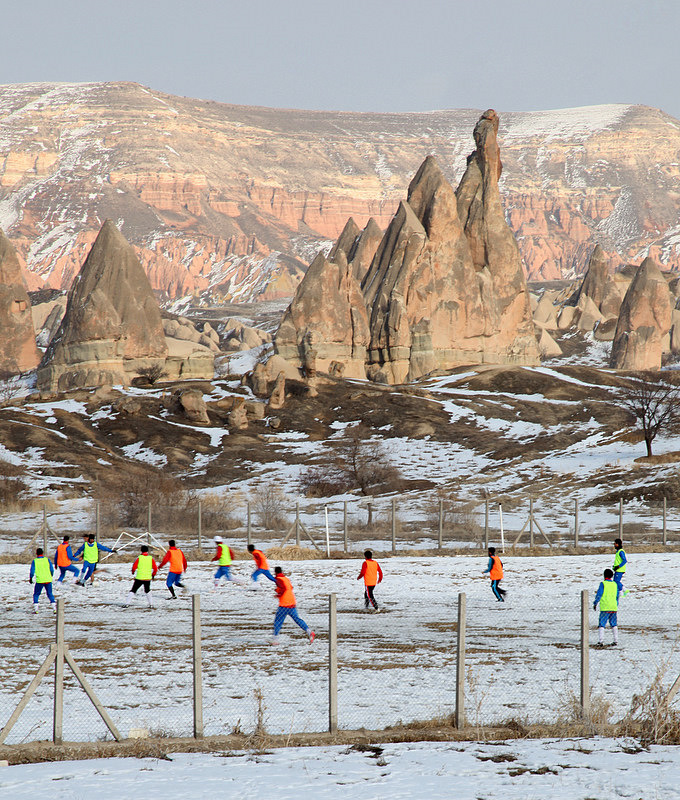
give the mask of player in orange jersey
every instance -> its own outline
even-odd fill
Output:
[[[372,551],[366,550],[364,553],[365,558],[359,575],[356,580],[364,579],[365,590],[364,594],[365,608],[369,608],[369,604],[372,604],[374,609],[378,611],[378,605],[374,596],[374,590],[376,585],[382,581],[383,575],[381,568],[377,561],[373,560]]]
[[[298,615],[296,607],[296,600],[290,579],[284,575],[281,567],[277,566],[275,569],[276,594],[279,600],[279,606],[276,613],[274,623],[274,635],[272,640],[275,645],[278,641],[278,635],[284,622],[286,617],[290,616],[296,624],[304,630],[309,638],[311,644],[315,638],[315,633]]]
[[[186,558],[182,550],[176,547],[176,543],[174,539],[169,541],[169,549],[165,554],[158,568],[160,570],[166,563],[169,564],[169,571],[166,581],[166,585],[171,594],[171,599],[177,599],[174,586],[185,588],[181,582],[182,573],[186,571],[188,567]]]

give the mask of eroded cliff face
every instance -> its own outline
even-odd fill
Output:
[[[473,110],[404,114],[372,114],[295,111],[233,106],[170,96],[131,83],[33,84],[0,87],[0,224],[15,246],[29,288],[69,288],[104,219],[113,218],[136,251],[156,291],[169,297],[203,293],[209,299],[243,300],[291,295],[320,246],[336,238],[350,215],[362,229],[371,217],[384,231],[424,156],[434,152],[449,182],[464,170],[470,130],[480,114]],[[551,279],[582,272],[594,243],[601,243],[613,266],[650,255],[665,268],[680,265],[680,238],[675,230],[680,212],[680,126],[661,111],[638,106],[610,106],[503,115],[499,136],[503,148],[504,170],[499,190],[530,279]]]

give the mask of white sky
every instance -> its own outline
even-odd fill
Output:
[[[233,103],[316,109],[396,111],[467,107],[521,111],[605,103],[638,103],[658,107],[680,118],[679,65],[680,4],[675,0],[575,0],[557,3],[550,0],[369,0],[313,0],[119,0],[113,4],[96,0],[26,0],[4,4],[3,13],[3,44],[0,50],[0,82],[131,80],[174,94]]]

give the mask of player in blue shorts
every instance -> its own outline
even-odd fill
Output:
[[[618,598],[621,591],[621,586],[614,581],[614,572],[610,569],[604,569],[604,579],[599,586],[595,598],[593,609],[596,610],[599,602],[600,610],[598,628],[598,637],[599,635],[598,647],[604,647],[604,633],[607,622],[610,626],[613,634],[613,641],[612,646],[618,646],[617,614],[618,608]]]

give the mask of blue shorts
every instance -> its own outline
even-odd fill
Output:
[[[602,628],[606,627],[608,621],[611,627],[617,627],[617,611],[600,611],[599,618],[598,627]]]
[[[216,574],[215,572],[214,580],[218,580],[222,578],[222,577],[226,577],[227,581],[231,580],[230,571],[230,566],[222,565],[218,567]]]

